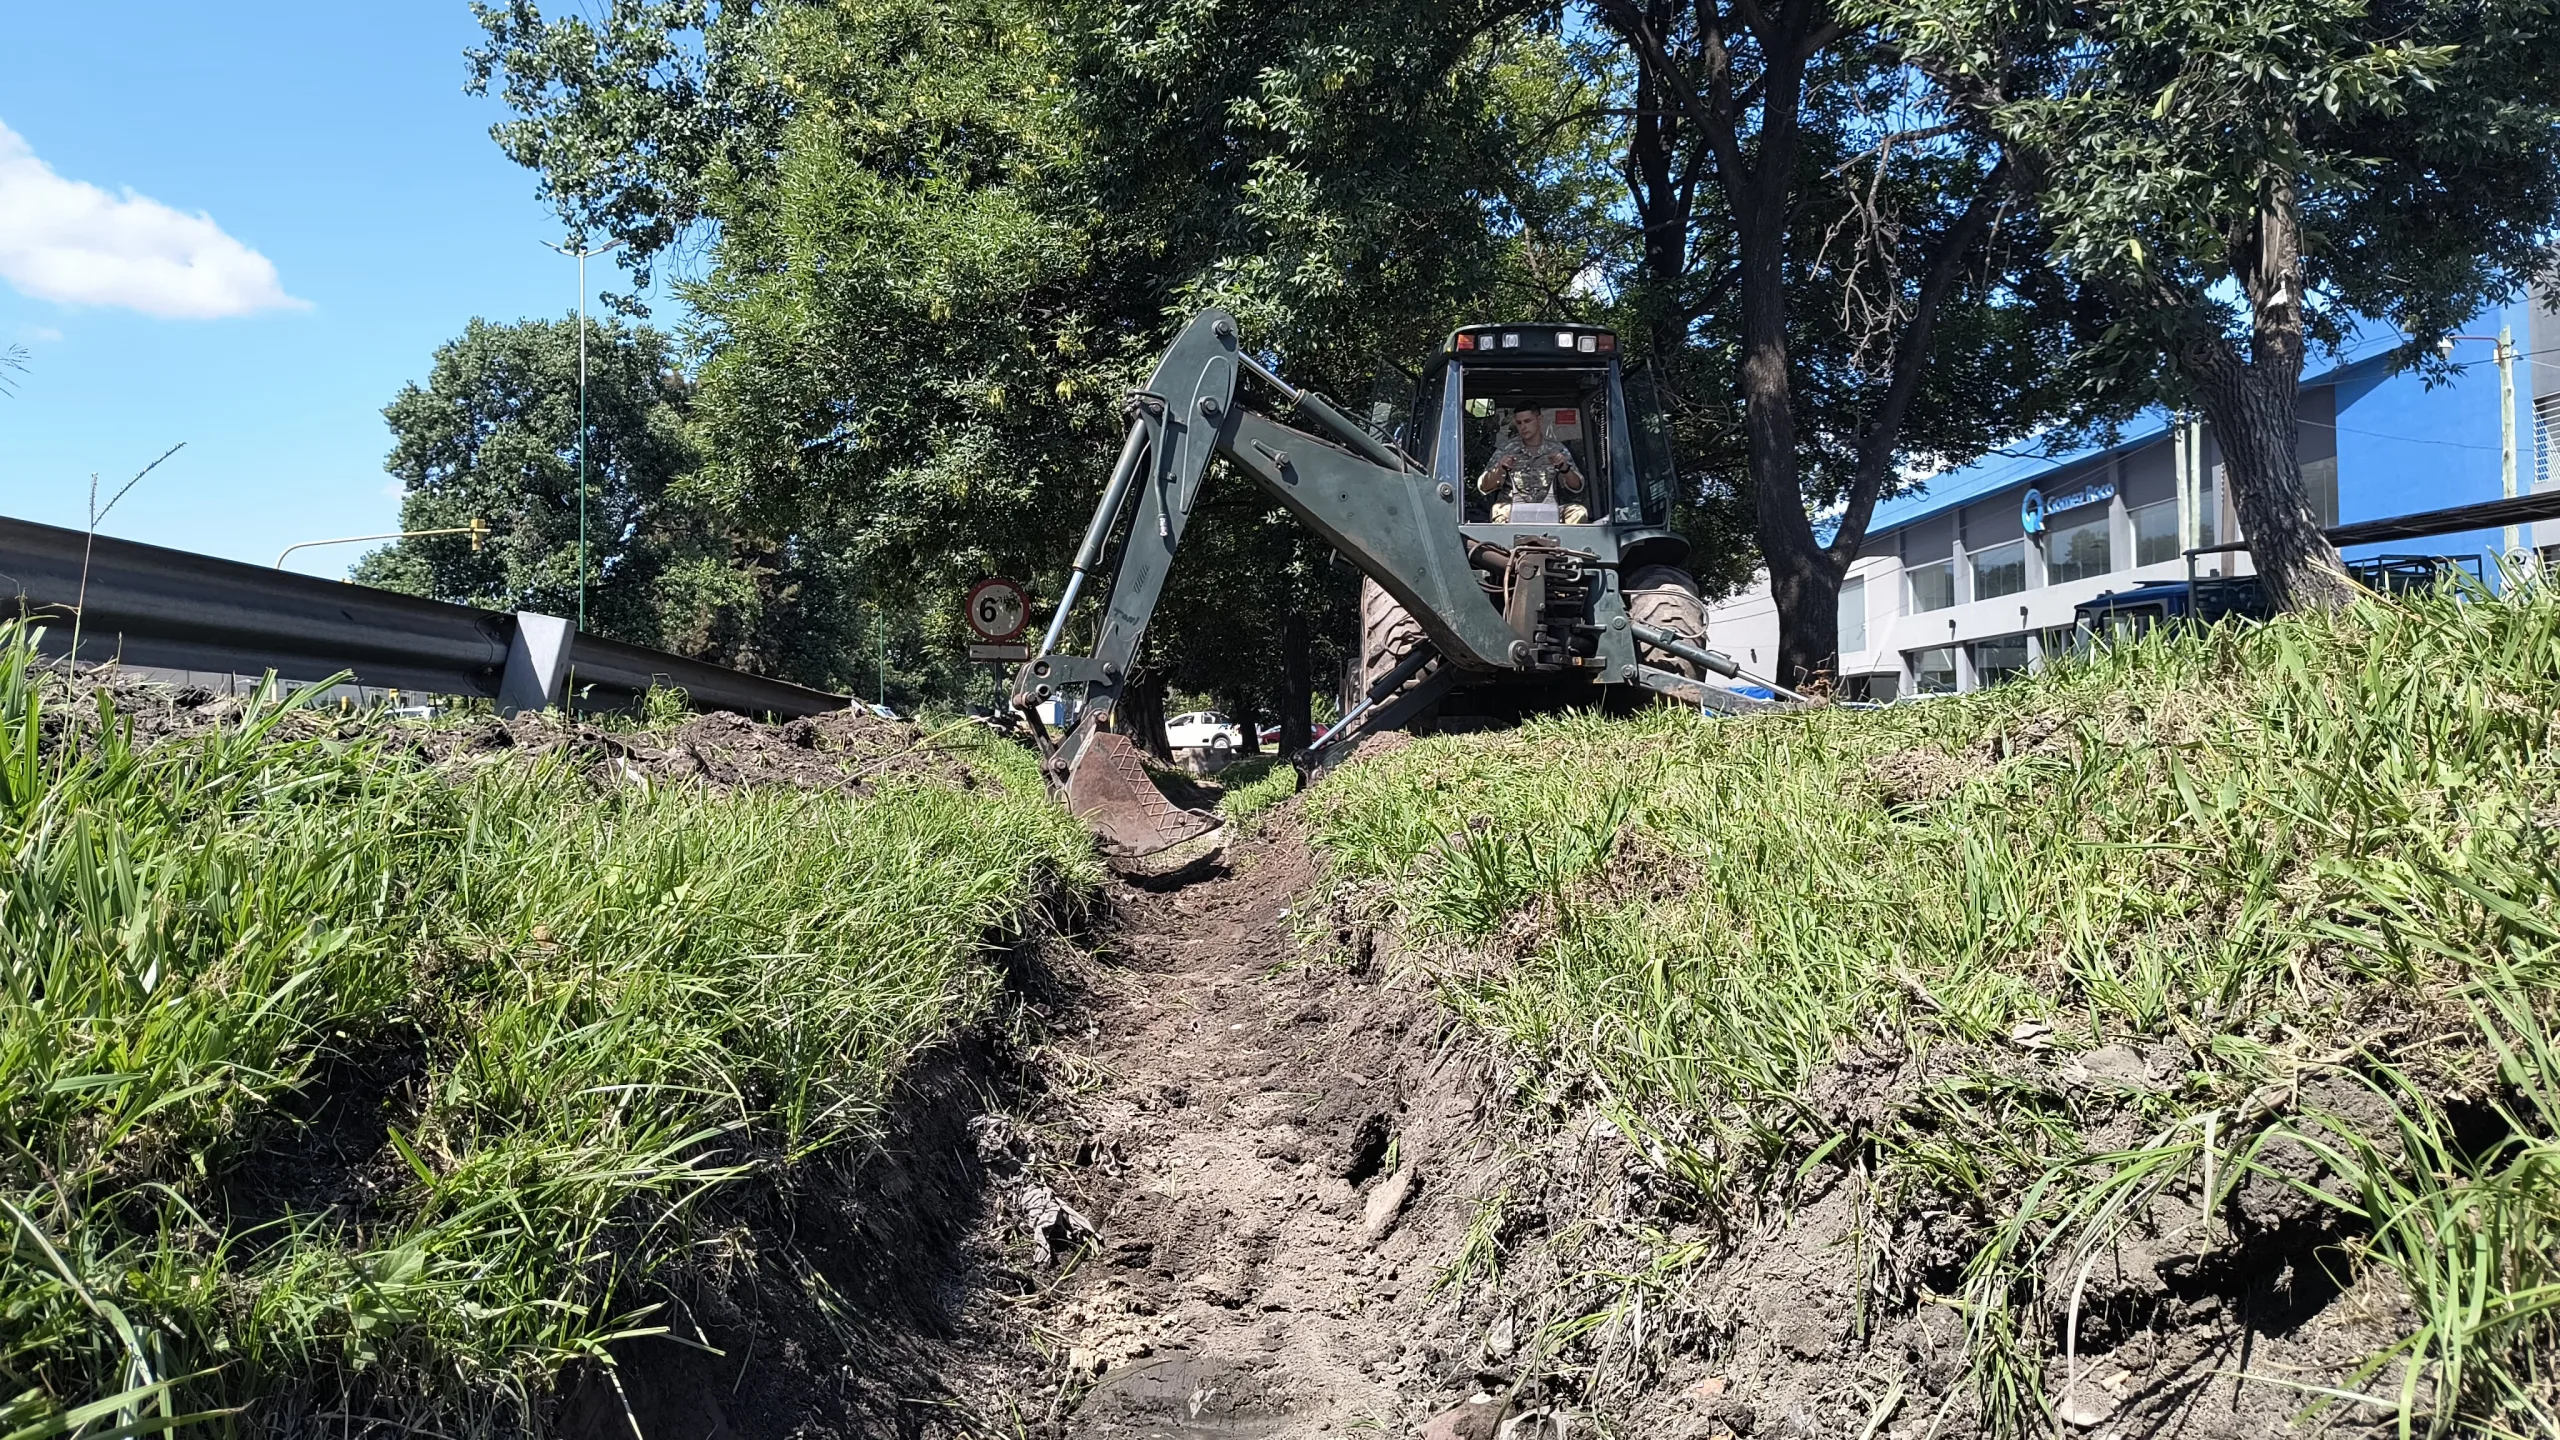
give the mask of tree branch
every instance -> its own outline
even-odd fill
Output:
[[[1844,564],[1855,558],[1898,446],[1903,425],[1926,368],[1931,330],[1967,259],[1989,227],[1994,214],[2010,199],[2010,163],[2005,155],[1986,176],[1982,186],[1954,225],[1950,226],[1930,264],[1897,349],[1887,390],[1872,413],[1862,437],[1850,501],[1829,551]]]

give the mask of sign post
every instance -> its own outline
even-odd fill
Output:
[[[968,647],[968,660],[989,665],[996,674],[1000,695],[1003,688],[1005,666],[1030,659],[1030,646],[1021,639],[1031,617],[1027,588],[1011,579],[993,577],[981,580],[969,590],[964,605],[964,618],[975,639]]]

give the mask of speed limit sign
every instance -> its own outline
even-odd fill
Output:
[[[1013,640],[1025,630],[1029,621],[1029,600],[1025,588],[1017,582],[1000,577],[979,581],[968,593],[965,604],[965,618],[970,630],[987,642],[1003,642]]]

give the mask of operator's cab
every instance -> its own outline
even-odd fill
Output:
[[[1474,538],[1506,546],[1524,527],[1629,563],[1680,564],[1688,544],[1667,528],[1677,482],[1668,425],[1652,375],[1644,365],[1624,366],[1615,332],[1586,324],[1474,325],[1453,332],[1417,379],[1383,382],[1371,419],[1460,496],[1462,530]],[[1565,447],[1585,484],[1580,492],[1560,491],[1551,498],[1556,514],[1533,508],[1497,525],[1493,507],[1503,496],[1481,492],[1477,485],[1512,430],[1514,412],[1526,406],[1541,412],[1545,437]],[[1584,524],[1561,523],[1577,504],[1585,513]]]

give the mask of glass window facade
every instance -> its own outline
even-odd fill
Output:
[[[2107,515],[2102,511],[2090,517],[2065,526],[2057,526],[2049,533],[2046,544],[2048,583],[2058,584],[2105,575],[2113,568]]]
[[[1921,613],[1946,608],[1955,603],[1952,559],[1917,566],[1908,571],[1911,613]]]
[[[2178,558],[2181,552],[2178,542],[2177,523],[2178,507],[2175,498],[2133,509],[2129,512],[2133,533],[2136,565],[2148,565]]]
[[[1842,678],[1840,694],[1844,700],[1882,704],[1891,702],[1898,697],[1898,677],[1892,673],[1850,675]]]
[[[1842,586],[1839,597],[1838,648],[1843,652],[1863,651],[1867,646],[1866,583],[1862,578],[1848,581]]]
[[[1914,676],[1914,694],[1951,694],[1957,691],[1956,651],[1951,645],[1911,652],[1908,657]]]
[[[2024,541],[2012,541],[1969,554],[1973,580],[1972,600],[1982,600],[2016,594],[2026,589],[2025,550]]]
[[[2303,463],[2300,467],[2300,473],[2314,510],[2324,528],[2339,524],[2338,470],[2336,457],[2332,456]]]
[[[1986,688],[2025,675],[2029,669],[2029,643],[2025,633],[1974,642],[1971,648],[1977,686]]]

